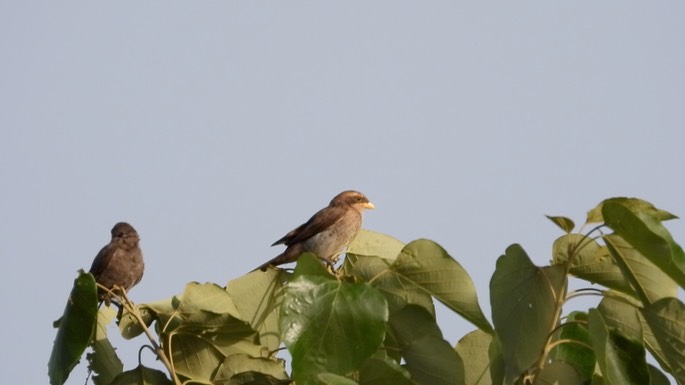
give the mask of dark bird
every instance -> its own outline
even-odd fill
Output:
[[[359,192],[350,190],[342,192],[333,198],[327,207],[320,210],[307,221],[272,244],[272,246],[283,244],[287,246],[284,252],[257,268],[265,272],[268,266],[275,266],[296,261],[302,253],[311,252],[315,254],[330,266],[334,264],[345,246],[351,242],[361,228],[362,220],[362,213],[364,209],[374,209],[374,205],[369,201],[365,195]]]
[[[94,277],[96,282],[110,290],[118,288],[128,291],[139,282],[142,278],[144,270],[144,264],[142,252],[139,246],[140,239],[138,234],[132,226],[124,222],[118,222],[111,230],[111,242],[101,249],[93,261],[90,272]],[[106,300],[108,305],[110,299],[108,293],[102,289],[98,289],[98,295],[101,301]]]

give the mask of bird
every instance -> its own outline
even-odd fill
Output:
[[[136,230],[129,224],[125,222],[120,222],[115,224],[111,230],[111,241],[100,250],[94,259],[89,272],[94,276],[96,282],[111,291],[122,290],[128,291],[142,280],[144,269],[143,255],[139,244],[140,238]],[[109,305],[111,299],[109,293],[98,287],[98,297],[100,301],[104,301]]]
[[[294,229],[272,244],[272,246],[283,244],[287,247],[282,253],[260,266],[256,270],[266,271],[269,266],[275,266],[296,261],[300,255],[306,252],[311,252],[328,264],[329,267],[333,265],[342,251],[354,238],[360,229],[362,222],[362,214],[364,209],[374,209],[375,207],[364,194],[357,191],[349,190],[340,193],[331,200],[328,206],[322,209],[315,214],[305,223]]]

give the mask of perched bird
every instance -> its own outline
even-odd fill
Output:
[[[101,249],[93,261],[90,272],[94,277],[96,282],[110,290],[114,289],[117,286],[122,289],[128,291],[139,282],[142,278],[144,270],[144,264],[142,252],[139,246],[140,239],[138,234],[132,226],[124,222],[118,222],[111,230],[111,242]],[[110,299],[108,293],[98,288],[98,295],[101,301],[104,300],[109,304]]]
[[[283,244],[287,246],[284,252],[262,265],[258,269],[264,271],[270,266],[275,266],[295,261],[302,253],[311,252],[315,254],[329,265],[333,265],[345,246],[354,239],[361,227],[362,221],[362,213],[364,209],[374,209],[374,205],[369,201],[365,195],[359,192],[350,190],[342,192],[333,198],[328,206],[320,210],[307,221],[272,244],[272,246]]]

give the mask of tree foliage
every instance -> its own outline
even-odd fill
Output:
[[[392,385],[589,384],[668,384],[667,372],[679,384],[685,384],[685,306],[677,297],[678,288],[685,288],[685,254],[661,222],[677,217],[637,198],[610,198],[588,212],[586,224],[576,233],[574,221],[565,217],[547,217],[565,233],[553,243],[550,265],[536,266],[520,244],[511,244],[499,258],[490,282],[491,323],[481,310],[472,280],[462,266],[435,242],[423,238],[406,244],[382,234],[363,230],[348,248],[345,263],[332,275],[314,255],[302,255],[294,272],[278,269],[252,272],[220,286],[212,283],[188,283],[182,293],[160,301],[134,306],[123,296],[124,310],[117,314],[105,307],[97,311],[96,285],[90,274],[80,273],[60,322],[48,366],[51,384],[62,384],[89,345],[87,358],[95,385],[126,384],[263,384]],[[142,366],[125,371],[106,335],[105,325],[115,318],[123,337],[129,339],[145,332],[152,348],[167,366],[167,373]],[[476,327],[453,347],[444,339],[436,319],[434,305],[436,299]],[[597,299],[596,306],[585,310],[564,311],[576,297],[593,294]],[[281,345],[288,349],[292,360],[289,374],[283,360],[274,356]],[[569,279],[577,279],[593,286],[569,292]],[[648,353],[659,364],[658,368],[647,363]]]

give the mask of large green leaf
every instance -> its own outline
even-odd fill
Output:
[[[409,372],[398,364],[392,359],[388,357],[376,357],[374,356],[365,361],[359,372],[359,385],[416,385],[416,382],[411,380]]]
[[[583,381],[590,381],[595,368],[595,358],[593,350],[590,348],[591,344],[587,324],[587,313],[581,312],[573,312],[566,318],[566,324],[562,327],[557,340],[568,341],[556,346],[549,355],[552,359],[566,363],[573,367],[578,377]]]
[[[359,256],[348,254],[345,267],[345,274],[357,277],[378,289],[386,298],[390,312],[393,313],[403,308],[409,304],[413,304],[424,307],[430,314],[435,315],[435,310],[432,298],[430,294],[423,290],[416,284],[407,280],[402,276],[397,274],[390,266],[390,262],[382,258],[370,256]]]
[[[48,373],[51,385],[60,385],[65,383],[71,371],[79,361],[81,356],[92,339],[97,317],[98,307],[97,288],[95,280],[92,275],[81,271],[78,277],[74,280],[74,284],[61,319],[48,364]]]
[[[554,264],[559,264],[564,263],[571,257],[570,273],[575,276],[582,279],[633,295],[636,294],[630,285],[625,279],[621,270],[615,263],[606,247],[599,245],[596,241],[581,234],[567,234],[556,239],[553,245],[553,260]]]
[[[117,355],[107,336],[106,326],[116,317],[117,312],[110,307],[104,307],[98,312],[97,325],[95,331],[95,336],[92,343],[92,352],[86,355],[89,363],[89,370],[96,374],[92,378],[95,385],[109,385],[117,375],[123,371],[123,365]]]
[[[243,373],[251,373],[255,380],[260,376],[259,381],[264,383],[271,382],[290,382],[288,377],[284,369],[283,361],[259,357],[259,358],[252,357],[246,354],[235,354],[227,357],[219,368],[211,384],[220,385],[227,385],[235,383],[231,379],[238,378],[244,378],[244,376],[238,376]]]
[[[463,363],[464,371],[465,384],[470,385],[492,385],[492,381],[489,370],[490,368],[489,348],[492,342],[492,335],[480,330],[475,330],[465,336],[460,340],[455,348]]]
[[[136,368],[122,373],[109,385],[171,385],[172,383],[163,372],[140,365]]]
[[[302,275],[288,283],[281,310],[280,324],[282,337],[293,358],[292,364],[293,376],[299,385],[311,384],[316,373],[328,372],[343,375],[357,368],[381,346],[385,335],[385,323],[388,318],[387,304],[382,294],[368,284],[326,280],[321,277]]]
[[[610,227],[628,243],[667,274],[682,287],[685,288],[685,252],[672,238],[657,215],[643,212],[635,213],[629,208],[620,203],[608,202],[603,205],[602,211],[606,225]]]
[[[629,244],[620,236],[615,234],[611,234],[604,237],[608,250],[619,267],[627,281],[631,284],[633,291],[644,304],[649,304],[661,298],[673,296],[677,295],[677,284],[663,271]]]
[[[394,261],[397,257],[402,249],[405,245],[400,241],[390,236],[380,233],[362,229],[348,247],[346,253],[361,256],[374,256]]]
[[[638,198],[631,198],[619,197],[615,198],[610,198],[603,201],[593,209],[587,213],[587,223],[598,223],[606,221],[603,216],[603,206],[608,203],[619,204],[627,208],[634,213],[643,213],[654,216],[662,221],[673,219],[677,219],[678,217],[666,211],[658,209],[648,202]]]
[[[459,314],[479,328],[487,332],[492,332],[492,327],[483,314],[478,302],[475,286],[465,269],[440,246],[435,242],[425,239],[421,239],[411,242],[405,246],[392,267],[397,275],[421,288],[451,309]]]
[[[431,314],[421,307],[414,305],[409,305],[390,316],[389,325],[395,338],[398,342],[408,370],[411,374],[412,379],[422,385],[464,385],[464,378],[463,365],[458,354],[443,338],[440,330]]]
[[[273,352],[280,346],[280,339],[278,321],[278,309],[281,305],[286,274],[282,269],[267,269],[267,272],[255,271],[229,282],[226,288],[240,314],[240,319],[249,322],[253,329],[258,330],[260,335],[260,342]]]
[[[643,339],[645,346],[659,363],[661,365],[665,367],[669,366],[666,354],[659,345],[650,326],[644,319],[640,311],[640,303],[624,296],[619,293],[611,292],[601,301],[598,308],[608,328],[617,334],[621,334],[630,339],[637,340]]]
[[[539,374],[536,382],[535,383],[539,385],[583,385],[584,383],[574,367],[564,362],[559,361],[555,361],[545,366]]]
[[[555,312],[557,300],[566,291],[565,284],[564,268],[560,265],[542,268],[534,265],[520,245],[514,244],[507,248],[505,254],[498,259],[495,271],[490,283],[490,298],[495,329],[501,343],[502,353],[506,367],[506,375],[508,382],[518,377],[538,360],[543,351],[549,333],[556,324]]]
[[[358,385],[358,383],[352,380],[342,376],[332,373],[318,373],[312,383],[323,385]]]
[[[671,370],[671,374],[675,377],[679,384],[685,384],[685,305],[676,298],[664,298],[642,309],[642,314],[654,335],[655,338],[664,353],[666,361]]]
[[[649,383],[649,373],[645,358],[645,350],[640,341],[636,341],[628,338],[624,335],[613,332],[607,326],[601,313],[596,309],[590,309],[588,316],[588,322],[592,345],[594,349],[598,365],[603,376],[604,383],[608,385],[643,385]]]

